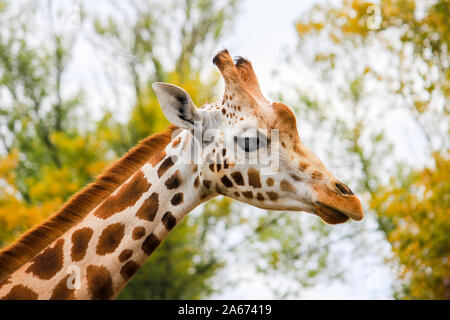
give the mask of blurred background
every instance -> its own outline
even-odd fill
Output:
[[[450,0],[312,1],[224,0],[110,1],[0,0],[0,248],[8,245],[27,229],[41,222],[140,139],[168,126],[150,86],[153,81],[170,82],[186,88],[198,106],[221,97],[223,83],[211,60],[218,50],[228,48],[231,54],[250,58],[264,93],[271,101],[282,101],[295,109],[301,138],[338,178],[350,186],[363,202],[366,219],[333,227],[306,213],[270,212],[244,205],[226,198],[217,198],[196,209],[179,225],[136,275],[118,298],[127,299],[450,299],[450,118],[449,109],[450,87]]]

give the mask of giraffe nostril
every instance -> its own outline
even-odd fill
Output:
[[[338,189],[341,194],[346,195],[353,195],[353,193],[351,189],[347,186],[339,182],[336,182],[335,185],[337,189]]]

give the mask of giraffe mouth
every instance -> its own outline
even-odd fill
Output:
[[[340,211],[336,209],[326,205],[320,202],[317,202],[315,207],[316,209],[316,214],[323,219],[326,223],[333,224],[338,224],[346,222],[349,218],[347,215]]]

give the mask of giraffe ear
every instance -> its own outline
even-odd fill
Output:
[[[167,119],[173,124],[181,128],[192,130],[194,127],[194,121],[201,121],[201,116],[188,93],[180,87],[171,84],[160,82],[154,82],[152,85],[163,112]]]

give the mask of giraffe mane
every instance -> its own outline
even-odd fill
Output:
[[[135,172],[148,161],[152,162],[153,158],[158,158],[161,153],[171,140],[172,133],[178,128],[172,125],[169,128],[162,132],[154,134],[140,141],[136,146],[115,162],[101,174],[90,184],[78,192],[54,214],[45,221],[27,232],[18,240],[6,248],[0,251],[0,282],[31,259],[64,233],[79,222],[108,196],[130,177]]]

